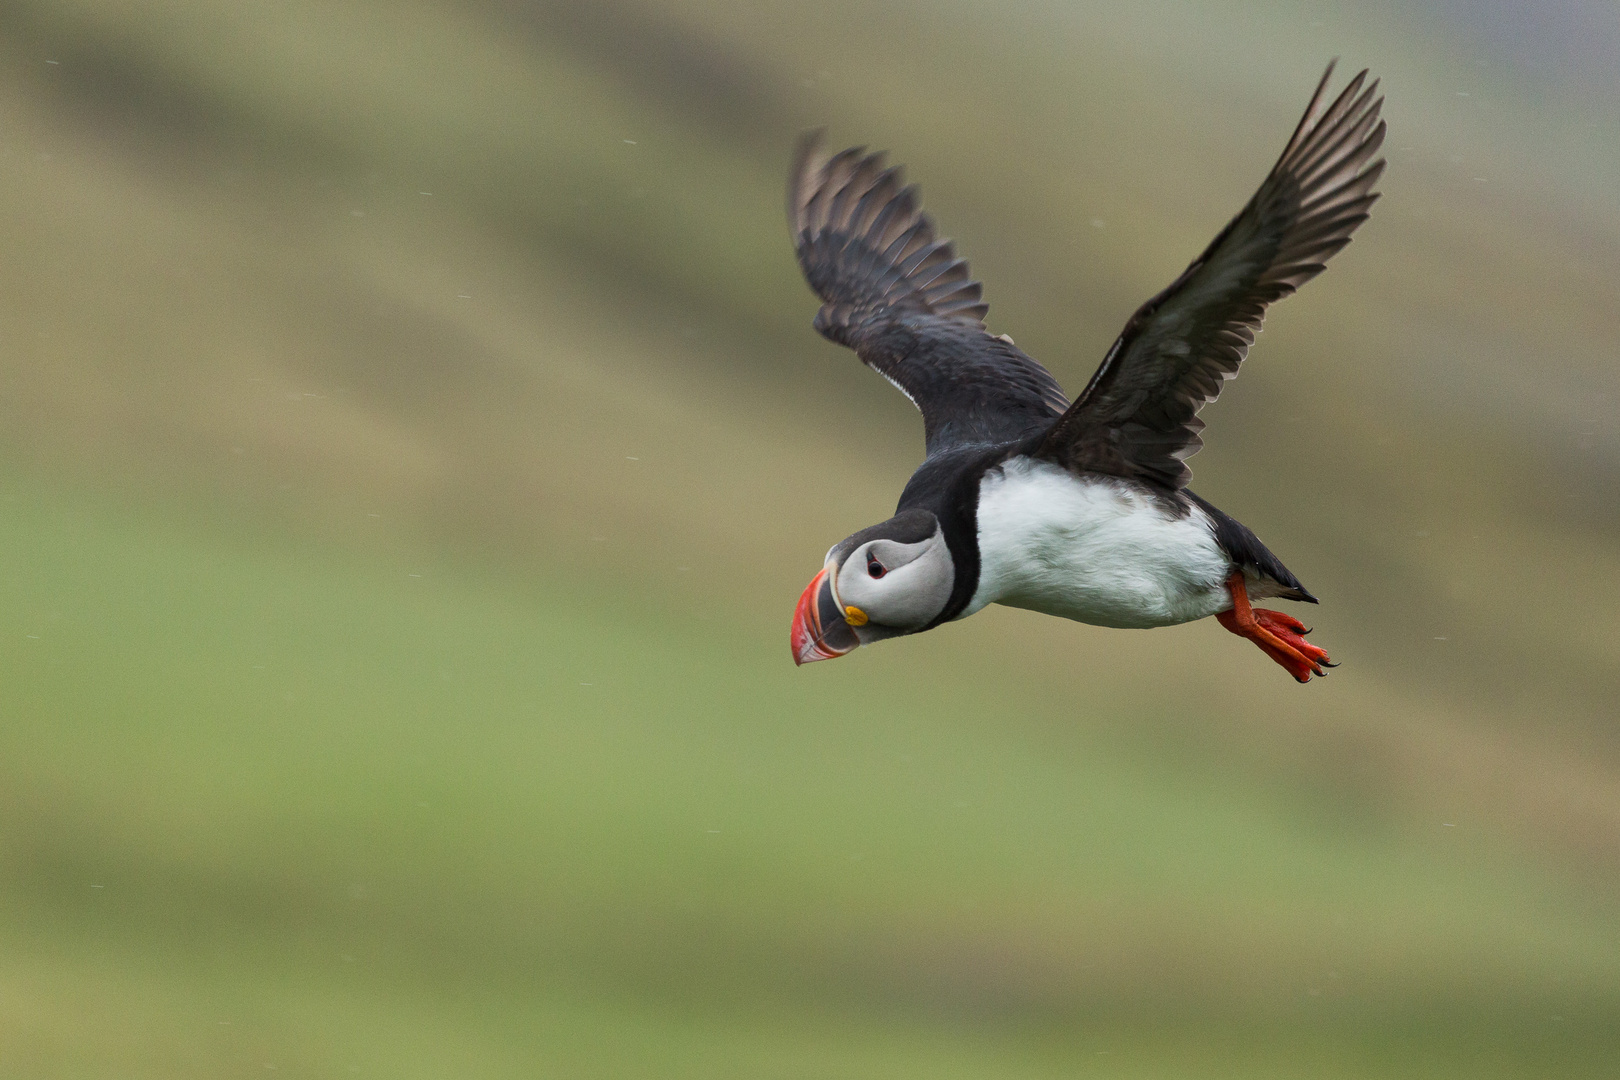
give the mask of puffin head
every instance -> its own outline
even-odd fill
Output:
[[[842,656],[861,645],[925,629],[944,611],[955,582],[955,565],[937,517],[924,509],[912,509],[849,537],[830,549],[823,568],[811,581],[798,602],[791,629],[791,646],[796,665]]]

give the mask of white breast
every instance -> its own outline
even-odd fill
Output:
[[[1209,616],[1231,605],[1224,583],[1232,564],[1216,543],[1208,516],[1195,505],[1185,516],[1124,482],[1102,477],[1080,478],[1057,466],[1020,456],[987,473],[981,484],[977,518],[981,565],[978,589],[961,618],[991,603],[1027,608],[1095,625],[1141,628],[1181,623]]]

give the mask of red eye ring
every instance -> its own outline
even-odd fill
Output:
[[[869,554],[868,556],[867,569],[869,576],[874,579],[882,578],[888,572],[886,567],[873,556]]]

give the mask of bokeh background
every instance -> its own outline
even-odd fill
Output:
[[[636,0],[6,0],[0,28],[0,1074],[31,1078],[349,1077],[502,1078],[1612,1077],[1620,1052],[1620,10],[1605,2],[1274,3]],[[1385,76],[1390,130],[1385,200],[1325,276],[1274,311],[1242,377],[1213,408],[1195,487],[1253,527],[1325,601],[1308,616],[1343,668],[1306,688],[1213,623],[1144,632],[1094,629],[1008,609],[798,671],[786,647],[791,607],[832,541],[885,516],[921,452],[920,424],[903,398],[814,332],[781,215],[784,168],[801,128],[893,149],[987,286],[991,321],[1077,389],[1135,305],[1171,279],[1251,193],[1283,144],[1327,59]]]

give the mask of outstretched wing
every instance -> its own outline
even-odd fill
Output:
[[[1192,474],[1184,461],[1201,447],[1199,409],[1217,397],[1225,381],[1235,376],[1258,331],[1267,305],[1289,294],[1322,271],[1326,260],[1345,246],[1379,195],[1371,190],[1384,169],[1384,160],[1369,163],[1385,137],[1376,81],[1362,89],[1368,72],[1360,72],[1330,106],[1322,104],[1334,66],[1330,64],[1298,127],[1271,173],[1245,208],[1169,287],[1135,312],[1084,391],[1040,444],[1037,455],[1075,469],[1130,477],[1174,489],[1185,486]]]
[[[790,176],[787,210],[800,265],[809,284],[824,302],[813,324],[826,338],[854,349],[863,362],[890,380],[916,404],[923,415],[928,454],[969,443],[998,442],[1028,437],[1049,427],[1069,404],[1059,385],[1047,370],[1010,343],[985,332],[982,290],[948,240],[937,239],[932,219],[921,212],[916,188],[904,186],[900,167],[885,167],[883,155],[853,148],[828,157],[821,152],[819,131],[801,139]]]

